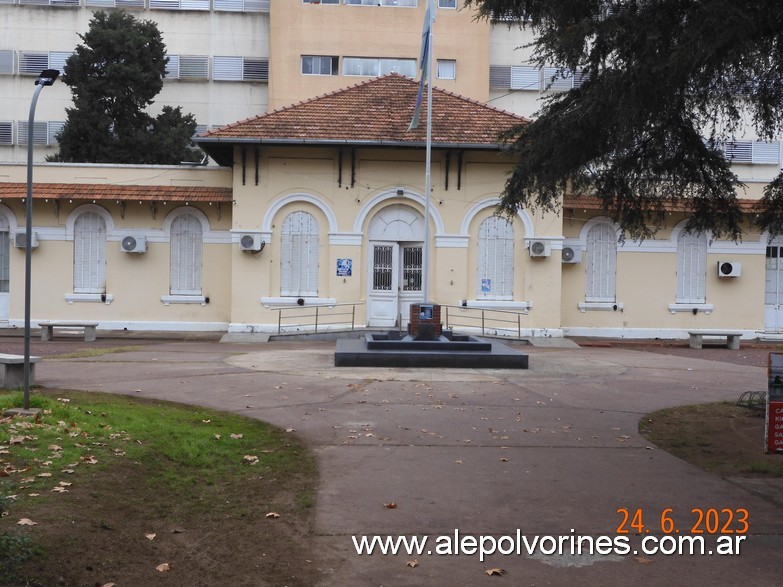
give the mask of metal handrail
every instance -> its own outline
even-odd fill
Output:
[[[521,327],[521,317],[526,315],[530,312],[527,310],[519,311],[477,307],[470,307],[458,305],[442,305],[442,317],[444,320],[444,327],[447,329],[457,326],[476,328],[480,328],[482,335],[485,335],[487,329],[486,322],[489,321],[493,323],[507,324],[514,325],[511,327],[503,327],[491,328],[494,330],[505,330],[513,332],[516,329],[517,337],[522,338]],[[461,315],[460,318],[462,322],[455,321],[450,310],[458,310]],[[515,316],[513,319],[503,317],[495,316],[495,314],[503,314]],[[469,312],[479,312],[479,316],[465,315]],[[468,321],[479,321],[478,325],[470,322]],[[492,313],[488,316],[487,317],[487,313]]]
[[[346,302],[348,303],[298,305],[294,306],[272,306],[268,309],[278,312],[278,334],[281,334],[285,326],[297,326],[306,328],[312,325],[314,333],[317,333],[319,326],[340,324],[340,322],[330,320],[332,318],[346,316],[350,316],[350,330],[353,331],[356,327],[356,307],[364,305],[364,302]],[[283,321],[302,317],[308,320],[294,324],[284,324]],[[331,310],[344,307],[350,307],[350,311],[346,311],[328,312],[324,315],[323,309]],[[284,317],[284,312],[300,312],[293,314],[286,314]],[[325,316],[328,321],[323,321]]]

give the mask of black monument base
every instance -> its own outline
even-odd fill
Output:
[[[337,341],[335,356],[335,366],[342,367],[360,366],[375,367],[420,367],[528,369],[528,355],[510,348],[500,342],[490,341],[469,336],[462,336],[445,333],[434,340],[418,340],[412,336],[399,337],[393,331],[386,335],[370,334],[360,339],[341,339]]]

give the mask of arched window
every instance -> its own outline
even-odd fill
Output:
[[[172,221],[170,231],[170,294],[175,295],[201,295],[203,230],[200,220],[193,214],[181,214]]]
[[[677,244],[676,303],[705,303],[706,297],[706,272],[707,238],[705,233],[695,234],[682,231],[679,235]]]
[[[478,271],[477,275],[478,287],[477,295],[479,299],[513,299],[514,269],[514,231],[511,222],[501,217],[493,216],[483,220],[479,227],[478,246]]]
[[[100,294],[105,293],[106,275],[106,223],[102,216],[96,212],[84,212],[77,217],[74,224],[74,293],[85,293]]]
[[[303,211],[297,211],[290,214],[284,219],[282,227],[281,252],[281,296],[314,297],[318,295],[318,227],[316,219],[310,213]]]
[[[587,233],[586,246],[586,279],[585,302],[614,302],[616,298],[616,272],[617,238],[615,230],[611,225],[603,223],[594,225]]]

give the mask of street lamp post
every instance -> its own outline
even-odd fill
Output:
[[[33,187],[33,143],[35,110],[38,98],[43,87],[53,85],[60,72],[55,69],[48,69],[43,71],[35,81],[36,88],[31,103],[28,122],[27,190],[26,207],[26,234],[25,257],[25,306],[24,329],[24,410],[29,410],[30,366],[30,327],[31,305],[31,258],[32,236],[32,209]]]

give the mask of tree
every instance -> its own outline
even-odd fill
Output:
[[[533,55],[537,64],[561,67],[561,75],[582,71],[582,86],[549,97],[532,123],[516,127],[503,136],[516,161],[501,198],[501,211],[513,215],[520,206],[555,211],[565,193],[600,196],[606,209],[631,238],[651,237],[666,208],[685,209],[689,215],[688,230],[741,239],[744,218],[736,192],[744,189],[719,147],[750,129],[763,141],[780,135],[783,125],[783,12],[776,0],[489,0],[465,0],[477,9],[479,18],[518,21],[534,30]],[[773,235],[783,233],[783,175],[766,186],[764,196],[757,206],[756,227]]]
[[[155,119],[146,112],[162,88],[167,61],[164,43],[155,23],[151,21],[139,21],[131,14],[121,11],[104,12],[98,10],[90,21],[88,31],[80,37],[83,42],[66,61],[63,80],[71,89],[74,106],[66,109],[67,121],[57,136],[60,151],[47,160],[67,162],[154,164],[175,164],[195,158],[196,150],[189,146],[197,124],[192,114],[183,115],[180,107],[165,106]]]

